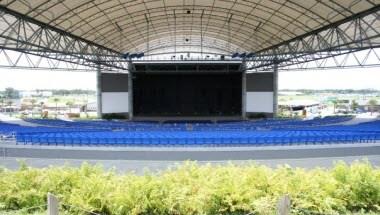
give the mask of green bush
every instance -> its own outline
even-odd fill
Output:
[[[69,214],[84,214],[88,211],[103,214],[130,214],[143,215],[162,214],[166,215],[197,214],[229,214],[233,215],[254,214],[275,214],[276,204],[280,196],[288,194],[292,197],[292,214],[317,214],[380,213],[380,170],[372,166],[367,162],[357,162],[351,165],[337,163],[333,169],[322,169],[318,168],[309,170],[284,166],[273,169],[255,164],[240,166],[230,164],[222,166],[206,165],[198,165],[191,161],[174,169],[155,174],[147,172],[143,175],[127,174],[117,174],[112,171],[103,171],[102,167],[85,164],[79,168],[65,167],[53,167],[42,169],[34,169],[23,166],[17,171],[0,169],[0,214],[13,211],[20,210],[46,204],[46,194],[50,192],[56,194],[63,205],[62,209]],[[28,209],[29,213],[39,212]]]
[[[128,115],[126,114],[111,113],[109,114],[104,114],[102,115],[102,119],[111,120],[117,119],[121,120],[128,119]]]
[[[247,118],[252,119],[266,119],[268,117],[266,113],[247,113]]]

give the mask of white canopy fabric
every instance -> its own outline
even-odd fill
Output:
[[[106,47],[122,53],[129,52],[145,52],[146,54],[179,52],[183,51],[196,52],[201,50],[213,53],[227,54],[235,52],[255,52],[261,50],[338,21],[374,7],[380,4],[380,0],[2,0],[1,5],[35,19]]]

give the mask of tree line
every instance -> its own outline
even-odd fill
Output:
[[[380,93],[380,91],[375,89],[357,89],[359,90],[351,89],[324,89],[320,90],[306,89],[298,89],[294,90],[290,89],[284,89],[279,91],[293,91],[300,92],[304,94],[309,94],[322,93],[326,93],[345,94],[367,94]]]
[[[96,91],[92,90],[74,89],[70,90],[62,89],[36,89],[38,90],[34,90],[38,93],[36,94],[48,91],[52,92],[52,95],[55,96],[77,95],[94,95]],[[20,90],[15,89],[11,87],[7,87],[9,88],[6,88],[2,91],[0,91],[0,98],[9,99],[16,99],[20,98]]]

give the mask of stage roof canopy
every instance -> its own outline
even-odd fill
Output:
[[[295,65],[301,69],[310,68],[309,62],[315,62],[315,68],[339,68],[357,66],[380,66],[380,0],[127,0],[1,0],[0,5],[0,58],[0,62],[7,62],[10,67],[17,67],[24,57],[25,64],[33,68],[41,67],[39,61],[21,55],[31,55],[54,61],[106,69],[128,70],[128,61],[134,56],[146,56],[142,59],[165,56],[171,59],[182,59],[184,55],[189,59],[195,56],[207,61],[209,56],[215,59],[234,59],[234,55],[247,62],[247,70],[271,70],[275,64],[280,68],[291,68]],[[22,53],[17,57],[9,57],[8,50]],[[45,67],[56,68],[58,63],[47,62]],[[327,64],[325,59],[331,59]]]
[[[199,49],[201,41],[204,49],[217,53],[248,52],[256,52],[320,28],[380,5],[379,0],[273,0],[167,0],[32,0],[2,0],[0,4],[9,9],[95,43],[118,52],[147,52],[147,48],[152,53],[173,51],[174,47],[178,51],[185,49],[190,51]]]

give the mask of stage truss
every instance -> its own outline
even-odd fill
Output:
[[[275,63],[279,70],[299,70],[345,68],[370,67],[380,66],[380,6],[378,5],[370,9],[295,38],[256,52],[252,58],[244,59],[247,70],[251,72],[264,71],[272,71]],[[130,60],[122,58],[123,53],[113,50],[41,22],[0,5],[0,68],[41,69],[75,71],[95,71],[99,69],[106,71],[128,72],[128,67]]]

